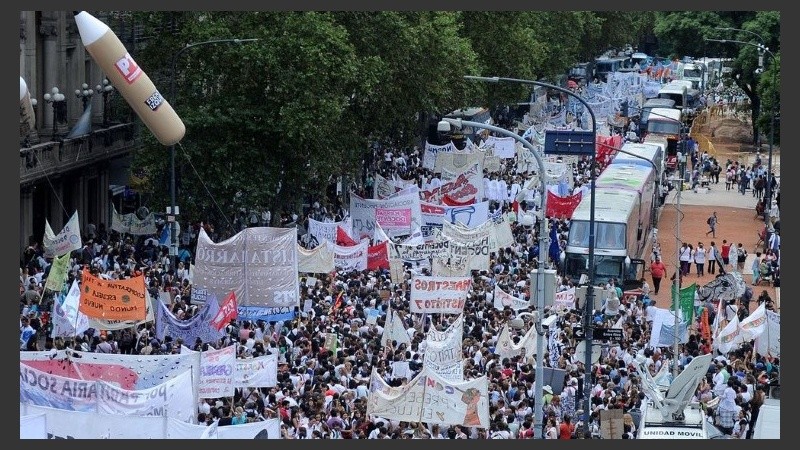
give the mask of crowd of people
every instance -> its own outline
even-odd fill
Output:
[[[648,285],[636,296],[625,295],[615,279],[602,287],[614,292],[593,314],[594,323],[624,328],[623,340],[605,343],[588,368],[579,354],[576,329],[583,324],[581,305],[561,313],[552,327],[558,330],[547,348],[544,364],[564,370],[564,379],[543,387],[544,397],[536,399],[535,358],[522,355],[503,359],[496,350],[499,331],[516,314],[509,308],[495,309],[492,298],[496,286],[514,296],[529,300],[529,270],[543,267],[560,269],[558,257],[539,262],[539,228],[516,221],[519,214],[537,209],[538,194],[514,207],[514,189],[533,175],[528,171],[517,171],[517,160],[507,159],[498,172],[484,172],[484,182],[501,181],[508,196],[493,199],[490,212],[500,212],[511,225],[514,245],[491,254],[489,267],[472,273],[473,284],[464,308],[463,358],[465,380],[488,376],[490,428],[415,422],[403,422],[367,415],[366,407],[373,368],[391,387],[405,384],[421,371],[427,329],[444,330],[456,318],[430,314],[425,321],[409,312],[410,281],[414,275],[430,274],[429,267],[407,264],[403,283],[393,284],[388,269],[299,275],[301,300],[312,299],[312,311],[297,311],[295,319],[281,322],[232,321],[220,342],[185,342],[168,336],[157,340],[152,322],[122,331],[89,330],[74,338],[50,338],[50,316],[55,292],[43,291],[52,259],[44,257],[42,246],[34,243],[26,252],[20,270],[20,351],[30,351],[69,348],[92,352],[150,355],[178,353],[184,346],[199,351],[231,345],[238,345],[238,357],[254,357],[270,353],[278,353],[278,385],[265,388],[237,389],[235,397],[203,400],[198,404],[198,422],[231,425],[279,417],[283,438],[291,439],[533,439],[535,410],[541,409],[545,418],[539,431],[545,439],[600,438],[600,410],[623,409],[624,418],[623,438],[635,439],[642,403],[646,402],[635,358],[646,358],[651,377],[676,358],[683,367],[695,356],[713,351],[710,342],[693,333],[678,355],[670,355],[671,349],[649,346],[653,320]],[[189,319],[199,306],[193,302],[189,266],[192,262],[191,248],[202,225],[216,241],[228,237],[207,222],[190,227],[190,245],[179,254],[176,268],[156,237],[121,235],[101,224],[91,236],[84,236],[85,246],[72,254],[66,287],[79,277],[82,266],[114,279],[143,275],[154,300],[168,291],[171,311],[179,318]],[[717,424],[734,437],[748,438],[770,379],[776,375],[780,361],[767,355],[752,355],[751,344],[717,358],[695,394],[699,402],[721,397]],[[352,189],[358,195],[372,199],[375,175],[415,181],[421,189],[441,181],[438,174],[423,168],[419,150],[376,146],[363,181]],[[307,219],[329,222],[341,221],[348,213],[342,197],[335,201],[315,201],[304,211],[280,212],[282,225],[307,225]],[[380,342],[389,309],[400,316],[410,339],[411,345]],[[582,158],[573,167],[573,192],[587,187],[590,176],[589,160]],[[270,224],[271,213],[242,213],[234,219],[238,228]],[[570,222],[565,219],[550,219],[563,249]],[[334,351],[324,346],[326,333],[337,333],[339,345]],[[656,294],[665,271],[651,268]],[[574,288],[572,280],[560,276],[557,290]],[[519,343],[526,329],[512,329],[512,340]],[[716,248],[714,242],[702,258],[711,262]],[[379,311],[376,324],[367,323],[373,310]],[[701,272],[698,253],[694,249],[693,260]],[[718,268],[724,274],[729,262],[724,260]],[[716,309],[710,303],[706,305],[713,318]],[[311,245],[308,239],[298,239],[302,246]],[[777,258],[778,248],[769,253]],[[587,398],[590,410],[584,411]]]

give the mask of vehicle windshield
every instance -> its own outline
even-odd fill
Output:
[[[699,69],[685,69],[683,74],[685,78],[700,78],[702,75],[702,71]]]
[[[596,222],[595,248],[623,250],[626,248],[626,224],[618,223]],[[573,220],[570,225],[568,240],[568,246],[575,246],[584,248],[588,248],[589,244],[589,221],[581,220]]]
[[[676,135],[680,134],[681,128],[681,124],[677,122],[673,121],[661,120],[657,120],[653,117],[647,121],[647,129],[648,133],[660,134],[669,135]]]

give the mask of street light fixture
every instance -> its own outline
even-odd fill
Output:
[[[748,33],[758,38],[762,45],[766,41],[758,34],[752,31],[737,28],[729,27],[715,27],[715,30],[724,31],[734,31]]]
[[[592,362],[591,352],[592,340],[591,320],[594,301],[595,263],[595,205],[596,151],[594,147],[596,140],[596,120],[593,110],[585,100],[574,92],[568,89],[539,81],[499,77],[464,76],[465,79],[489,82],[507,82],[533,85],[555,90],[577,99],[586,109],[591,116],[592,124],[591,134],[593,143],[590,172],[590,208],[588,270],[589,280],[584,307],[584,325],[586,344],[584,383],[584,394],[586,420],[584,422],[585,431],[589,431],[590,396],[587,394],[591,384]],[[536,394],[536,401],[540,402],[542,397],[543,379],[543,351],[538,351],[544,346],[537,343]],[[540,434],[543,412],[540,405],[535,408],[535,432]],[[538,298],[538,306],[542,312],[544,305],[543,292]],[[538,156],[538,152],[532,149],[531,153],[536,154],[540,169],[544,167]],[[546,196],[546,192],[542,192],[543,203]],[[543,290],[543,282],[538,284]],[[540,243],[540,252],[543,250]],[[544,206],[542,214],[544,217]]]
[[[63,116],[64,110],[66,106],[65,97],[60,91],[58,87],[53,87],[50,92],[44,94],[43,97],[45,101],[53,107],[53,121],[52,138],[55,139],[57,135],[57,124]]]
[[[775,118],[776,115],[775,106],[776,101],[773,100],[771,107],[770,118],[770,132],[768,156],[767,181],[766,190],[764,198],[764,222],[769,227],[769,216],[772,194],[772,185],[774,177],[772,173],[772,165],[774,140]],[[775,62],[775,55],[763,44],[757,44],[752,42],[733,40],[703,38],[707,41],[726,43],[733,43],[751,46],[757,48],[759,53],[759,68],[763,68],[763,55],[768,54],[772,59],[773,65]],[[773,92],[779,91],[775,87],[777,83],[776,75],[778,70],[773,69],[772,74]]]
[[[109,122],[109,116],[108,112],[109,104],[108,99],[109,97],[115,89],[114,87],[107,78],[103,78],[102,84],[98,84],[95,88],[97,92],[102,94],[103,98],[103,127],[107,126]]]
[[[171,227],[169,253],[171,261],[171,268],[176,271],[177,265],[177,244],[178,240],[177,221],[176,217],[179,213],[176,197],[175,151],[175,145],[170,145],[170,188],[171,206],[167,209],[168,217],[168,222],[171,222]],[[171,59],[170,86],[170,97],[172,108],[177,110],[176,105],[176,91],[175,78],[177,70],[177,62],[179,57],[186,51],[192,48],[199,46],[224,43],[229,44],[236,44],[259,41],[255,38],[242,39],[236,38],[231,39],[219,39],[186,44],[185,46],[174,53]]]
[[[489,130],[507,137],[511,137],[529,150],[536,160],[539,168],[537,171],[542,201],[539,213],[539,247],[537,277],[536,309],[539,313],[537,317],[541,319],[543,314],[545,299],[545,262],[548,256],[549,240],[548,222],[545,215],[547,198],[546,184],[547,178],[543,159],[532,143],[515,133],[505,129],[484,123],[467,121],[460,119],[443,118],[437,125],[437,131],[444,132],[449,132],[452,124],[459,129],[465,126]],[[538,400],[535,409],[534,430],[535,436],[541,438],[543,410],[539,404],[543,395],[544,363],[544,341],[541,332],[540,337],[537,341],[535,374],[536,382],[535,395]],[[541,327],[537,323],[537,332],[541,331]]]
[[[80,89],[76,89],[75,92],[76,97],[82,101],[83,110],[86,110],[91,98],[94,94],[94,90],[89,88],[89,86],[87,83],[83,83]]]

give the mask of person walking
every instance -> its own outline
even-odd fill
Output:
[[[650,270],[653,282],[654,293],[657,295],[659,291],[662,278],[666,275],[666,267],[661,260],[661,256],[656,256],[654,261],[651,263]]]
[[[694,261],[696,265],[696,272],[698,277],[703,277],[704,273],[705,264],[707,256],[706,251],[702,242],[698,243],[698,248],[694,252]]]
[[[712,215],[707,219],[707,223],[709,227],[709,231],[705,232],[707,237],[710,233],[714,239],[716,237],[715,233],[717,225],[719,222],[716,211],[714,211]]]
[[[724,239],[722,244],[720,253],[722,258],[722,263],[720,266],[721,272],[725,272],[726,268],[730,261],[730,256],[731,244],[728,243],[726,239]]]
[[[691,264],[693,257],[693,246],[690,244],[684,243],[680,249],[679,254],[680,268],[681,276],[685,276],[689,274],[691,268]]]
[[[746,260],[748,253],[741,242],[737,244],[736,252],[736,256],[737,255],[735,264],[738,272],[742,273],[744,269]]]

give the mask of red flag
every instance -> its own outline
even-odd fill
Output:
[[[546,217],[565,218],[570,218],[580,202],[582,195],[581,191],[575,194],[563,197],[554,194],[548,190],[547,192]]]
[[[211,320],[211,325],[218,331],[222,330],[230,321],[238,316],[238,306],[235,293],[231,291],[226,298],[215,317]]]
[[[359,243],[352,239],[343,228],[339,225],[337,227],[337,231],[336,244],[342,246],[354,246]]]

